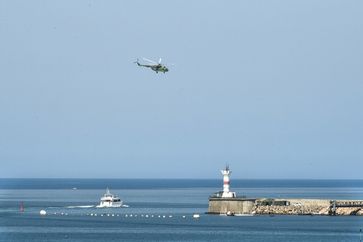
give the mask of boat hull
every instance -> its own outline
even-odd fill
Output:
[[[111,205],[97,205],[96,208],[117,208],[122,207],[122,204],[115,204]]]

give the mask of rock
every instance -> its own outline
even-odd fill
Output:
[[[356,214],[356,215],[361,216],[363,216],[363,208],[360,208],[359,212],[358,210]]]
[[[336,210],[336,215],[346,215],[344,216],[351,215],[355,215],[362,209],[359,207],[338,207]]]

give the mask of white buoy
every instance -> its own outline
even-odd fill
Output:
[[[186,218],[185,214],[184,216],[183,214],[182,218]]]
[[[40,210],[40,212],[39,212],[41,216],[45,216],[47,214],[45,210]]]
[[[201,217],[200,216],[199,214],[193,214],[193,218],[197,219]]]

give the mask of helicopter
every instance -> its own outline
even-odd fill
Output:
[[[163,72],[165,75],[165,72],[168,72],[169,70],[165,65],[161,64],[161,59],[160,57],[159,62],[156,62],[145,58],[141,58],[145,61],[149,63],[150,64],[141,64],[138,59],[133,63],[136,63],[138,66],[150,68],[157,73],[159,72]]]

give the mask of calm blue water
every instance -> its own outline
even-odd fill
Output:
[[[221,180],[160,180],[74,179],[0,179],[0,241],[297,241],[359,241],[359,229],[363,227],[363,217],[293,216],[272,216],[229,217],[204,214],[208,207],[208,196],[221,189]],[[232,187],[238,194],[250,197],[295,197],[341,199],[363,199],[363,180],[357,180],[245,180],[232,180]],[[102,209],[91,207],[97,204],[104,191],[107,186],[112,192],[120,196],[129,207],[125,208]],[[19,212],[19,203],[24,202],[25,210],[24,214]],[[41,209],[45,209],[48,214],[42,217],[38,214]],[[200,213],[201,217],[197,220],[192,218],[192,213]],[[89,206],[84,209],[77,206]]]

